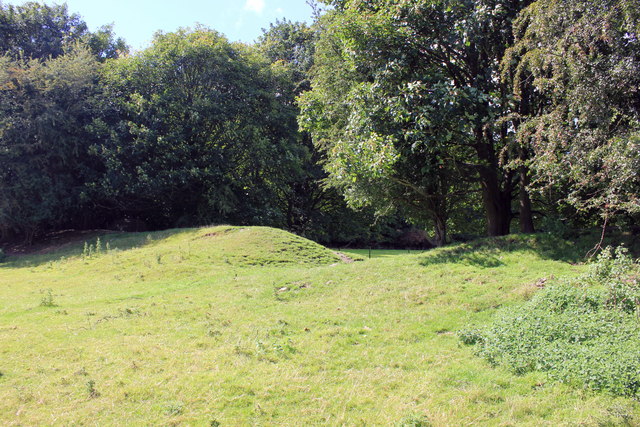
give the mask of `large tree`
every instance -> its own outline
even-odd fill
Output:
[[[440,243],[444,242],[447,219],[459,200],[475,190],[481,191],[489,236],[509,233],[512,216],[512,203],[519,180],[514,170],[506,167],[508,160],[517,155],[510,123],[498,120],[510,109],[508,86],[500,80],[500,64],[506,48],[512,43],[511,22],[529,1],[507,0],[484,0],[358,1],[332,1],[335,10],[327,14],[322,24],[325,30],[319,43],[312,91],[303,96],[303,114],[300,122],[312,132],[317,143],[325,148],[329,156],[328,170],[335,185],[341,187],[352,201],[372,203],[382,207],[400,205],[408,209],[414,218],[430,218],[435,224]],[[530,203],[521,203],[521,217],[530,218]],[[532,231],[531,221],[523,225],[523,231]],[[528,202],[528,193],[524,190],[521,196]]]
[[[64,54],[75,47],[79,43],[88,47],[99,60],[117,57],[129,49],[122,38],[115,38],[111,25],[103,26],[93,33],[89,31],[86,22],[77,14],[69,14],[66,4],[58,5],[45,5],[34,2],[27,2],[21,5],[3,5],[0,1],[0,52],[16,59],[42,59],[55,58]]]
[[[503,79],[513,83],[519,146],[534,153],[530,163],[534,175],[533,186],[540,190],[552,190],[581,212],[599,214],[606,222],[620,214],[640,214],[640,51],[640,9],[636,0],[539,0],[524,10],[515,23],[516,42],[508,51],[503,63]]]
[[[111,102],[105,106],[102,120],[97,120],[94,127],[102,141],[94,150],[105,163],[107,171],[95,191],[103,197],[103,205],[123,214],[137,217],[156,227],[217,222],[253,223],[283,225],[282,211],[276,203],[275,190],[286,183],[288,172],[297,162],[292,140],[296,125],[294,108],[279,101],[282,76],[273,71],[257,52],[244,45],[230,43],[216,31],[201,28],[156,35],[151,47],[135,55],[107,64],[104,75],[104,90]]]
[[[77,225],[88,208],[84,184],[94,179],[98,166],[89,158],[88,151],[92,139],[87,129],[93,119],[94,111],[90,101],[95,94],[98,63],[92,54],[84,49],[79,49],[45,62],[34,60],[12,60],[9,56],[0,57],[0,194],[0,238],[22,236],[29,240],[39,231],[64,226]]]

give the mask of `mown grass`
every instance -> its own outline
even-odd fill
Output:
[[[572,244],[544,237],[510,237],[420,253],[406,253],[347,264],[327,249],[281,231],[265,228],[218,227],[149,233],[101,236],[103,249],[109,241],[110,251],[83,257],[83,244],[65,248],[63,253],[9,258],[0,265],[0,425],[118,424],[123,425],[397,425],[428,419],[433,425],[605,425],[640,422],[640,411],[635,401],[549,383],[543,374],[514,375],[502,367],[492,368],[458,340],[456,330],[489,321],[499,307],[518,304],[534,295],[541,280],[578,275],[584,268],[574,258]]]

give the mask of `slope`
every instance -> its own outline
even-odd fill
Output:
[[[507,425],[603,424],[639,420],[637,402],[548,383],[539,373],[516,376],[501,368],[493,368],[458,341],[455,330],[488,321],[500,306],[516,304],[533,295],[541,282],[578,274],[584,268],[553,249],[560,247],[569,254],[572,244],[542,237],[528,238],[514,237],[416,254],[397,254],[350,264],[340,263],[330,250],[275,229],[223,227],[162,232],[148,235],[128,234],[101,237],[101,251],[83,255],[83,244],[62,254],[15,258],[0,266],[0,422],[4,425],[74,424],[265,425],[428,425],[498,424]]]

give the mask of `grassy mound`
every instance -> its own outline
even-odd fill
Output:
[[[501,313],[486,330],[469,330],[461,333],[462,342],[476,345],[478,353],[495,365],[504,365],[519,375],[539,370],[546,372],[555,380],[597,390],[603,390],[614,394],[635,397],[640,396],[640,285],[638,281],[638,268],[624,252],[619,250],[615,259],[607,249],[590,268],[586,274],[568,282],[548,287],[538,293],[525,305],[508,309]]]
[[[193,249],[207,251],[212,258],[221,259],[230,264],[256,266],[291,264],[315,264],[319,265],[340,262],[340,258],[332,251],[314,242],[282,230],[265,227],[241,227],[222,226],[218,227],[200,229],[199,234],[195,237],[192,245]]]
[[[152,253],[156,264],[179,264],[186,260],[197,263],[205,260],[210,265],[227,266],[255,266],[297,264],[314,264],[318,265],[339,262],[340,257],[330,250],[314,242],[282,230],[266,227],[250,227],[216,226],[196,229],[176,229],[146,233],[114,233],[100,235],[50,248],[28,257],[12,257],[13,265],[31,265],[68,259],[80,259],[99,263],[100,256],[118,254],[123,260],[143,262],[145,257]]]

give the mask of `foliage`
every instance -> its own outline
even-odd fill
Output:
[[[638,267],[622,248],[617,249],[614,257],[610,248],[600,254],[596,262],[591,265],[587,273],[566,283],[551,286],[539,292],[523,306],[508,309],[499,314],[490,326],[484,329],[463,331],[459,336],[464,343],[476,345],[476,352],[494,364],[505,365],[517,375],[535,371],[545,371],[554,380],[604,391],[619,395],[640,396],[640,379],[637,368],[640,357],[640,343],[637,338],[640,331],[640,286],[638,282]]]
[[[268,29],[264,29],[257,42],[257,47],[272,64],[277,64],[289,68],[292,73],[292,82],[295,86],[292,91],[284,92],[284,96],[298,95],[303,92],[310,89],[309,77],[308,73],[314,63],[315,44],[317,37],[317,31],[313,28],[304,23],[285,20],[276,20]]]
[[[302,129],[296,129],[291,136],[296,138],[295,153],[299,161],[296,167],[288,170],[288,179],[286,185],[280,186],[277,194],[281,208],[286,218],[286,228],[299,234],[319,242],[336,244],[353,243],[362,245],[375,241],[381,243],[390,238],[390,233],[383,230],[402,222],[401,218],[386,218],[382,220],[376,220],[371,209],[350,210],[341,193],[334,188],[328,188],[325,182],[327,175],[322,166],[326,160],[323,152],[313,144],[310,134]],[[310,27],[303,23],[298,23],[282,20],[270,25],[259,39],[256,46],[272,65],[273,70],[284,77],[280,81],[283,86],[279,90],[279,102],[295,107],[296,115],[300,112],[296,98],[310,89],[310,70],[314,63],[314,53],[319,31],[317,27]]]
[[[95,205],[87,191],[87,184],[93,182],[102,170],[102,165],[89,154],[89,147],[96,141],[88,128],[97,113],[99,95],[97,86],[99,62],[114,58],[128,50],[122,39],[115,39],[111,27],[103,27],[92,33],[88,31],[86,24],[77,14],[69,15],[66,5],[50,6],[29,2],[20,6],[0,5],[0,24],[3,36],[0,42],[0,173],[0,187],[3,197],[0,201],[0,240],[23,238],[30,242],[39,232],[67,227],[87,227],[94,212],[90,212]]]
[[[534,187],[544,190],[553,188],[561,190],[562,198],[579,210],[596,213],[607,219],[621,213],[637,214],[640,210],[640,182],[637,172],[640,168],[640,108],[637,91],[640,81],[640,16],[636,1],[620,0],[576,1],[538,0],[523,11],[514,25],[516,40],[503,61],[503,77],[511,81],[516,99],[522,108],[518,111],[521,124],[517,136],[520,143],[534,151],[531,166],[534,172]]]
[[[0,233],[5,237],[15,234],[26,236],[29,241],[39,229],[58,228],[76,220],[86,212],[85,183],[93,178],[99,166],[88,156],[89,145],[93,142],[87,128],[93,119],[94,112],[91,101],[96,92],[97,61],[86,49],[78,49],[45,62],[34,60],[12,60],[9,56],[0,57],[0,172],[0,192],[4,195],[0,201]]]
[[[95,189],[104,202],[129,215],[140,218],[154,227],[222,222],[272,224],[282,225],[282,219],[275,193],[297,166],[298,159],[295,150],[295,109],[278,101],[279,76],[248,47],[231,44],[215,31],[200,28],[156,35],[151,47],[135,55],[107,64],[103,74],[105,96],[112,100],[92,127],[101,140],[92,150],[106,166],[106,173]]]
[[[129,56],[125,44],[108,24],[91,33],[80,15],[69,13],[66,5],[43,5],[32,1],[19,6],[0,4],[0,209],[0,241],[30,240],[50,231],[68,228],[109,228],[142,230],[218,223],[275,225],[321,241],[370,243],[378,238],[385,240],[409,227],[432,227],[435,245],[476,234],[484,227],[491,237],[510,233],[512,220],[518,216],[522,233],[534,232],[534,217],[546,229],[571,234],[563,225],[590,227],[601,218],[618,226],[634,226],[640,212],[638,171],[640,167],[640,118],[637,91],[640,66],[639,13],[634,0],[569,0],[326,0],[332,7],[312,25],[279,20],[266,29],[253,46],[230,42],[217,32],[201,27],[157,34],[149,48]],[[528,188],[539,190],[532,201]]]
[[[512,193],[517,184],[514,172],[502,167],[506,160],[515,155],[511,149],[512,137],[498,118],[508,106],[504,87],[500,84],[498,64],[510,39],[510,24],[521,7],[520,2],[470,2],[462,1],[382,2],[339,1],[334,3],[336,10],[327,14],[323,23],[326,29],[318,43],[312,91],[302,96],[303,109],[300,123],[312,132],[316,143],[327,151],[330,182],[342,190],[351,203],[372,205],[384,210],[401,206],[413,220],[434,222],[438,242],[446,242],[447,223],[460,204],[475,191],[482,191],[489,235],[500,235],[509,233]]]
[[[69,14],[67,4],[55,5],[46,5],[35,2],[26,2],[21,5],[5,5],[0,3],[0,31],[3,35],[0,39],[0,52],[8,55],[17,60],[42,59],[55,58],[65,54],[79,43],[86,44],[97,59],[115,58],[129,50],[122,38],[115,39],[111,26],[103,26],[93,33],[89,31],[87,25],[78,14]]]

